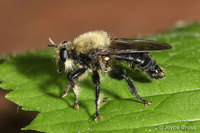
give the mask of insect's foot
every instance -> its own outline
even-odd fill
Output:
[[[75,107],[73,108],[78,110],[79,109],[79,105],[77,104],[76,104],[73,106]]]
[[[144,101],[145,106],[148,107],[151,103],[152,102]]]
[[[63,71],[59,69],[58,70],[57,68],[57,72],[60,73]]]
[[[100,103],[106,102],[107,98],[102,98],[104,99],[101,99]]]
[[[67,93],[64,93],[62,96],[63,99],[66,95],[67,97]]]
[[[103,119],[103,117],[101,116],[97,116],[97,118],[96,116],[94,120],[97,121],[97,119]]]
[[[133,68],[131,67],[132,72],[142,72],[142,71],[135,68]]]

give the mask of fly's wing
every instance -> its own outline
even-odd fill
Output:
[[[162,42],[151,40],[136,39],[120,38],[115,38],[114,40],[113,38],[108,48],[107,49],[103,49],[97,52],[96,51],[96,56],[102,56],[111,55],[120,54],[133,53],[137,53],[158,51],[170,49],[172,47],[169,44]]]
[[[125,50],[127,49],[137,52],[135,51],[139,52],[138,51],[144,52],[151,51],[157,51],[170,49],[172,47],[169,44],[162,42],[151,40],[136,39],[120,38],[116,38],[111,41],[110,48],[113,49]]]

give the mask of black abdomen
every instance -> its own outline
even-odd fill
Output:
[[[142,71],[143,69],[143,71],[147,69],[151,66],[156,64],[155,62],[149,53],[134,53],[132,54],[120,54],[115,56],[116,59],[118,60],[122,60],[130,62],[134,65],[138,66]]]

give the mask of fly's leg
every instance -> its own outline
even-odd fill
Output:
[[[63,63],[60,59],[58,62],[59,68],[57,70],[58,73],[61,73],[64,69],[65,68]]]
[[[69,92],[70,86],[71,86],[75,86],[74,85],[72,81],[72,85],[71,85],[70,80],[71,74],[69,72],[67,76],[68,82],[64,92],[62,96],[62,98],[66,96],[67,96],[68,90]]]
[[[150,103],[151,105],[151,103],[145,100],[138,95],[137,90],[135,86],[131,80],[126,74],[126,71],[123,69],[117,69],[112,71],[111,70],[110,75],[111,77],[116,79],[119,80],[125,79],[127,83],[132,94],[136,96],[135,97],[145,104],[145,106],[148,106]]]
[[[100,83],[100,77],[97,71],[95,70],[94,69],[92,77],[93,81],[96,85],[96,96],[95,100],[96,108],[96,116],[94,120],[100,119],[104,118],[103,117],[99,115],[99,109],[100,97],[99,99],[100,89],[99,85]]]
[[[64,97],[68,94],[67,93],[69,90],[71,88],[75,96],[75,100],[74,107],[75,109],[79,109],[78,100],[78,94],[77,85],[76,87],[75,83],[82,74],[84,74],[87,69],[86,68],[82,68],[77,70],[71,74],[69,72],[68,77],[68,84],[62,97]]]
[[[123,75],[124,78],[128,84],[129,87],[131,92],[133,93],[131,94],[134,94],[136,98],[137,98],[142,102],[144,103],[146,107],[150,104],[151,104],[151,103],[145,100],[138,95],[137,90],[135,86],[131,80],[130,79],[130,78],[125,75]]]
[[[130,64],[130,67],[133,72],[143,72],[141,70],[137,69],[136,69],[134,64]]]

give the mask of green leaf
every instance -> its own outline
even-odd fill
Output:
[[[150,39],[162,41],[172,45],[172,50],[151,53],[153,57],[157,62],[166,72],[166,77],[161,80],[150,79],[143,73],[134,73],[128,70],[129,75],[133,80],[137,88],[139,95],[145,99],[153,103],[147,108],[135,98],[131,94],[125,81],[118,81],[111,79],[105,75],[102,75],[101,89],[102,97],[108,97],[107,102],[100,104],[100,113],[103,117],[103,120],[94,121],[95,113],[95,86],[91,80],[91,74],[89,74],[85,80],[80,83],[79,110],[73,109],[74,97],[73,93],[69,92],[65,98],[61,98],[63,92],[67,83],[65,72],[59,75],[56,71],[56,66],[53,60],[53,51],[49,49],[33,51],[20,54],[3,57],[0,63],[0,81],[2,81],[1,87],[8,90],[13,90],[5,97],[21,106],[23,110],[39,111],[39,114],[30,125],[26,126],[23,130],[35,130],[45,132],[57,133],[72,132],[120,132],[137,132],[139,133],[147,131],[159,132],[178,131],[187,131],[200,132],[200,81],[200,23],[193,23],[183,27],[175,28],[157,35],[146,37],[146,39]]]

